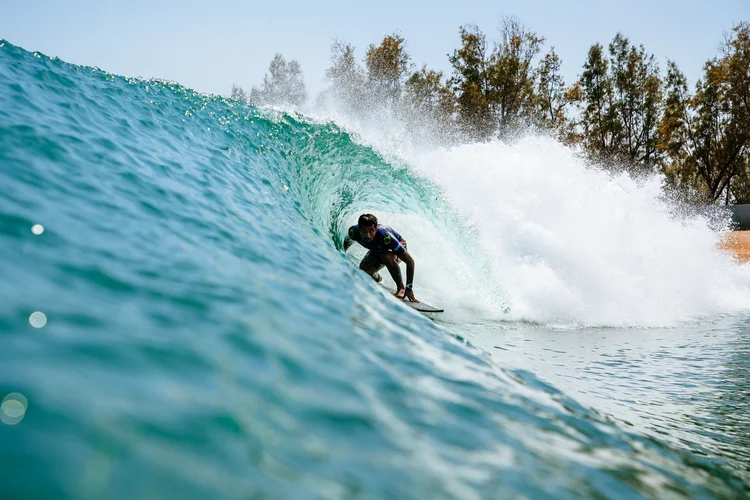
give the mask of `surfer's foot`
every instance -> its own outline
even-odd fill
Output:
[[[371,275],[374,280],[379,283],[382,282],[383,279],[381,275],[377,272],[376,272]]]

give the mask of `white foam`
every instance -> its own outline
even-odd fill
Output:
[[[731,256],[716,249],[720,237],[702,218],[680,219],[670,216],[669,207],[660,200],[660,180],[657,176],[639,184],[627,175],[612,176],[600,169],[590,168],[569,149],[549,138],[529,136],[512,145],[496,142],[463,146],[412,155],[409,162],[417,173],[437,183],[454,209],[475,229],[478,248],[487,265],[491,285],[483,291],[489,297],[503,296],[511,307],[507,319],[533,321],[548,324],[665,326],[698,316],[750,308],[750,267],[736,265]],[[459,265],[447,274],[470,276],[469,263],[458,256]],[[461,277],[450,289],[464,289]],[[492,308],[483,312],[494,317],[499,312]],[[446,261],[445,270],[453,265]]]
[[[660,199],[662,178],[655,176],[639,183],[627,175],[614,175],[588,165],[569,148],[548,137],[530,135],[512,144],[494,142],[441,148],[421,131],[415,138],[398,118],[376,113],[367,119],[354,118],[328,109],[317,113],[317,120],[332,120],[355,134],[355,139],[380,151],[386,158],[397,156],[404,159],[415,174],[435,182],[465,227],[443,227],[428,218],[389,214],[382,220],[407,236],[417,264],[417,282],[428,298],[435,297],[457,321],[494,319],[521,320],[561,326],[669,326],[706,315],[750,309],[750,265],[738,265],[729,254],[716,249],[721,236],[703,218],[670,216],[670,207]]]

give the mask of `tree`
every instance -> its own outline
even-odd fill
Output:
[[[239,100],[245,102],[247,102],[247,96],[245,92],[241,87],[237,87],[237,86],[233,84],[232,87],[231,91],[230,98],[234,100]]]
[[[712,203],[719,201],[726,203],[750,199],[748,167],[750,163],[750,131],[748,119],[750,60],[750,29],[747,23],[741,23],[735,27],[722,48],[722,57],[707,61],[704,67],[704,77],[697,82],[694,95],[688,94],[685,79],[674,64],[670,62],[667,80],[668,90],[664,116],[660,125],[662,136],[660,147],[669,153],[670,161],[665,170],[668,180],[674,185],[694,190],[705,202]]]
[[[724,78],[726,89],[726,99],[729,110],[736,127],[733,132],[737,134],[737,143],[744,140],[744,146],[738,154],[739,160],[735,175],[730,181],[727,197],[727,203],[732,195],[736,202],[748,202],[750,198],[750,155],[750,23],[742,22],[735,26],[722,45],[722,64],[724,68]]]
[[[572,95],[567,93],[566,85],[561,73],[561,61],[553,46],[540,62],[537,71],[538,77],[534,94],[533,122],[538,127],[549,130],[560,130],[568,121],[565,112],[565,108],[570,102]]]
[[[415,72],[406,80],[404,97],[402,103],[401,112],[409,127],[414,130],[428,130],[431,138],[438,138],[444,141],[451,138],[453,119],[455,108],[455,97],[451,90],[443,82],[443,73],[427,69],[426,65],[419,71]]]
[[[496,46],[487,69],[488,79],[488,99],[500,133],[502,134],[518,128],[533,115],[534,101],[534,82],[535,74],[531,63],[540,51],[544,39],[520,24],[516,18],[504,17],[500,28],[501,40]]]
[[[657,146],[666,156],[663,162],[662,169],[669,183],[678,186],[692,190],[696,188],[695,170],[690,168],[690,164],[686,161],[690,151],[688,144],[689,136],[688,132],[692,127],[692,115],[689,109],[692,99],[685,76],[673,61],[668,61],[665,83],[665,91],[664,110],[659,126],[659,139]]]
[[[354,55],[354,47],[339,40],[334,40],[331,49],[331,66],[326,71],[326,77],[332,83],[331,91],[338,101],[342,104],[350,111],[357,111],[363,104],[365,77],[363,71],[356,62]]]
[[[696,115],[689,133],[691,150],[687,158],[689,165],[694,167],[702,182],[707,202],[715,202],[720,198],[734,176],[738,174],[743,163],[743,154],[747,145],[747,129],[743,130],[741,122],[727,103],[727,89],[724,71],[726,69],[720,60],[706,62],[704,79],[698,81],[694,98],[691,106]]]
[[[366,54],[367,80],[370,90],[379,98],[392,105],[397,103],[401,96],[402,87],[407,74],[411,67],[410,58],[405,49],[405,39],[397,34],[385,36],[379,46],[370,45]]]
[[[489,83],[487,71],[488,61],[485,35],[475,25],[464,25],[459,30],[462,44],[461,48],[455,51],[449,59],[453,67],[453,74],[449,82],[456,96],[457,118],[459,126],[473,138],[478,139],[487,137],[493,129],[492,114],[489,103],[488,94]]]
[[[565,115],[566,120],[561,123],[558,129],[558,136],[563,143],[570,145],[578,145],[584,143],[585,137],[583,131],[583,120],[582,116],[578,114],[574,114],[569,120]],[[575,82],[569,87],[565,89],[563,96],[566,105],[575,106],[579,107],[584,101],[585,97],[585,93],[580,80]]]
[[[287,62],[281,54],[277,53],[272,60],[269,66],[269,73],[264,76],[264,82],[262,88],[253,87],[250,94],[250,102],[255,105],[288,105],[299,106],[303,104],[307,97],[301,67],[295,59]]]
[[[613,142],[618,133],[612,102],[612,83],[608,73],[608,63],[603,54],[603,47],[598,43],[590,47],[584,69],[579,81],[582,92],[582,99],[583,109],[581,119],[581,124],[583,131],[583,144],[590,155],[598,159],[604,159],[611,155]]]
[[[661,112],[662,86],[658,66],[653,55],[648,55],[642,45],[638,48],[631,46],[627,38],[618,32],[609,46],[612,89],[613,120],[615,120],[610,155],[626,163],[643,167],[647,169],[652,167],[656,159],[657,149],[657,130]]]
[[[608,47],[609,58],[605,58],[603,46],[596,44],[590,48],[579,83],[580,87],[579,101],[583,108],[580,121],[582,132],[582,141],[589,154],[595,159],[620,166],[633,167],[648,171],[658,165],[663,149],[659,149],[659,126],[662,114],[663,96],[663,84],[659,72],[659,68],[653,55],[648,55],[643,46],[635,47],[621,33],[617,33]]]
[[[414,73],[406,80],[405,89],[406,101],[410,106],[426,116],[432,116],[447,120],[451,117],[453,109],[453,101],[451,91],[442,83],[443,73],[430,70],[424,65],[420,71]]]
[[[721,63],[724,68],[724,77],[727,102],[737,120],[746,130],[750,130],[750,23],[742,22],[735,26],[722,45],[722,54]]]

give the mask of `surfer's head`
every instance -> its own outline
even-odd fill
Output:
[[[358,220],[358,224],[360,235],[364,241],[370,242],[374,238],[377,231],[377,227],[378,223],[377,219],[374,215],[370,214],[362,214]]]

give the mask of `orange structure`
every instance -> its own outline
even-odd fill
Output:
[[[734,231],[726,233],[719,244],[720,249],[733,253],[738,261],[745,263],[750,261],[750,230],[743,231]]]

